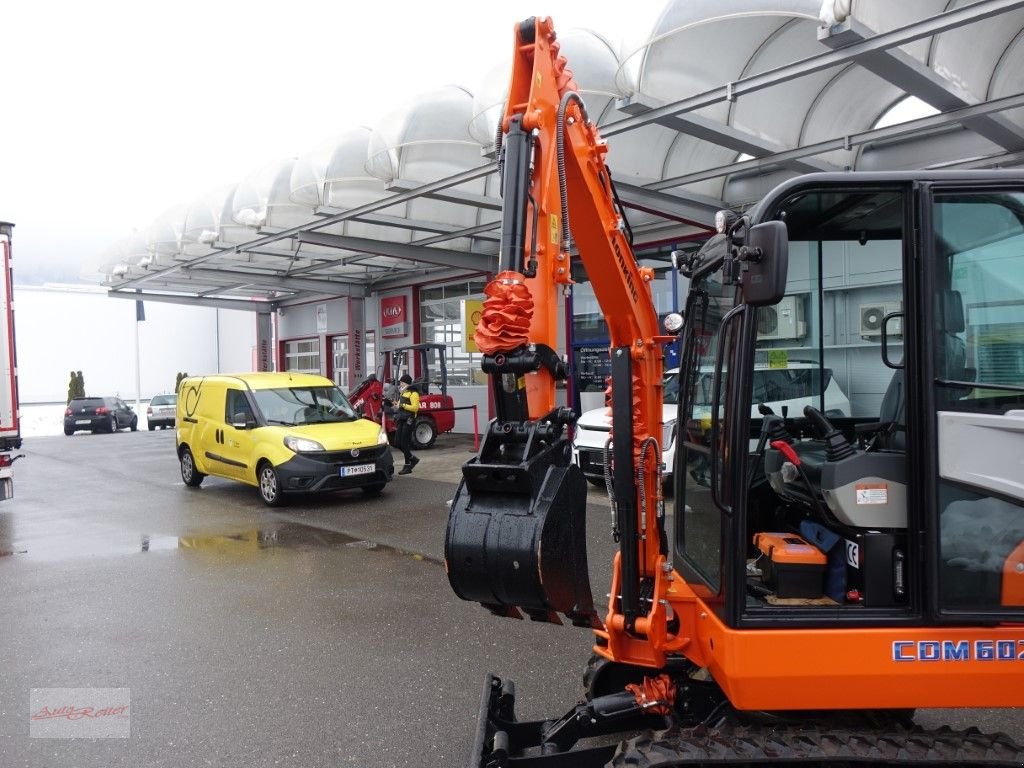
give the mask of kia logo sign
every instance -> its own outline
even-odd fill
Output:
[[[406,312],[406,295],[383,297],[380,304],[382,334],[383,338],[394,338],[403,337],[407,335],[404,319]]]

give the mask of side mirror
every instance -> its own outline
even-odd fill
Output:
[[[236,429],[243,430],[254,428],[257,424],[255,419],[251,413],[240,412],[233,415],[230,425]]]
[[[752,306],[770,306],[779,302],[784,296],[788,271],[788,236],[784,221],[768,221],[754,226],[750,229],[747,244],[743,247],[750,253],[759,253],[756,259],[749,258],[745,261],[742,281],[744,302]]]

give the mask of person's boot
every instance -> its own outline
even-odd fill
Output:
[[[412,472],[412,463],[406,463],[403,467],[398,473],[400,475],[406,475]]]

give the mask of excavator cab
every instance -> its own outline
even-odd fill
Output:
[[[1010,459],[1024,452],[1024,370],[1017,357],[1024,328],[1024,261],[1015,254],[1024,240],[1024,185],[980,175],[924,178],[919,174],[879,174],[853,177],[810,176],[782,186],[760,204],[748,222],[784,222],[789,255],[781,295],[770,304],[749,300],[753,279],[739,255],[742,232],[713,269],[694,258],[682,268],[693,276],[687,307],[679,423],[688,425],[676,470],[678,503],[672,562],[683,578],[706,594],[729,625],[737,627],[887,626],[912,621],[921,627],[1024,619],[1024,491]],[[804,379],[806,386],[782,392],[761,387],[770,371],[778,381]]]

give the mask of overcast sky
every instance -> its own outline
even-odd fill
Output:
[[[614,40],[638,38],[666,2],[641,0],[624,6],[620,0],[542,0],[395,2],[220,0],[49,2],[13,1],[5,5],[0,33],[0,70],[3,74],[0,108],[0,219],[15,222],[15,278],[21,282],[74,281],[83,265],[96,264],[103,249],[152,223],[163,211],[231,183],[272,162],[303,154],[347,128],[374,123],[414,96],[452,83],[473,89],[482,74],[511,48],[514,23],[531,15],[552,15],[559,30],[585,26]]]

